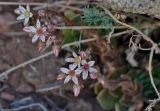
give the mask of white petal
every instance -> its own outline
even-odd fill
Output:
[[[37,20],[36,27],[39,28],[41,27],[41,24],[38,18]]]
[[[60,69],[63,73],[68,74],[69,70],[70,69],[64,68],[60,68]]]
[[[78,85],[74,85],[73,88],[74,96],[78,97],[77,96],[79,95],[80,91],[80,86]]]
[[[21,15],[17,17],[17,20],[21,20],[26,18],[25,17],[22,13]]]
[[[93,66],[95,62],[96,61],[90,61],[88,62],[89,66]]]
[[[69,74],[65,79],[64,82],[64,84],[68,83],[70,81],[71,77]]]
[[[28,4],[27,5],[26,7],[27,11],[30,11],[30,8]]]
[[[83,68],[81,67],[79,67],[75,70],[83,70]]]
[[[77,69],[75,70],[76,74],[77,75],[78,75],[83,71],[81,69]]]
[[[85,70],[82,74],[82,76],[83,80],[87,79],[88,75],[88,71],[86,72]]]
[[[74,62],[74,58],[66,58],[65,61],[68,62]]]
[[[32,43],[35,43],[39,38],[39,36],[38,35],[34,35],[32,39]]]
[[[29,19],[27,16],[24,21],[24,25],[26,25],[28,23]]]
[[[24,7],[20,6],[19,5],[19,9],[23,14],[26,10]]]
[[[73,76],[72,79],[73,82],[78,85],[78,78],[75,76]]]
[[[32,17],[33,15],[31,12],[29,17]]]
[[[70,64],[69,67],[70,70],[74,70],[75,69],[77,65],[73,64]]]
[[[41,41],[44,42],[45,42],[45,36],[43,35],[41,36],[40,37]]]
[[[35,33],[36,32],[36,28],[32,26],[27,26],[29,27],[25,27],[22,29],[26,32],[31,32]]]
[[[78,63],[78,67],[81,67],[80,63],[79,65]]]
[[[98,69],[93,68],[89,68],[89,72],[95,72],[96,74],[97,70]]]
[[[72,52],[73,57],[77,57],[77,54],[74,52]]]
[[[81,64],[82,62],[82,65],[87,64],[86,60],[82,60]]]
[[[76,63],[73,63],[73,65],[78,66]]]

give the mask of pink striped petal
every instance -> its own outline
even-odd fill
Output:
[[[60,69],[63,73],[68,74],[69,70],[70,69],[64,68],[60,68]]]
[[[32,26],[27,26],[29,27],[25,27],[24,26],[23,31],[27,32],[31,33],[29,32],[35,33],[36,32],[36,28]]]
[[[78,78],[75,76],[73,76],[72,79],[73,82],[78,85]]]
[[[41,24],[38,18],[37,20],[36,27],[39,28],[41,27]]]
[[[98,69],[93,68],[89,68],[89,72],[92,72],[90,73],[95,72],[96,74],[97,70]]]
[[[35,43],[39,38],[39,36],[38,35],[34,35],[32,39],[32,43]]]
[[[26,10],[24,7],[20,6],[19,5],[19,9],[23,14]]]
[[[27,16],[24,21],[24,25],[27,25],[28,21],[29,23],[29,18]]]
[[[86,80],[88,76],[88,71],[84,71],[82,74],[83,81],[84,80]]]
[[[70,81],[71,77],[69,74],[65,79],[64,82],[64,84],[68,83]]]
[[[17,20],[21,20],[26,18],[25,17],[22,13],[21,15],[17,17]]]
[[[74,52],[72,52],[73,57],[77,57],[77,54]]]
[[[44,42],[45,42],[45,36],[43,35],[41,36],[40,37],[41,41]]]
[[[66,58],[65,61],[68,62],[74,62],[74,58]]]
[[[82,69],[76,69],[75,71],[77,76],[78,75],[82,72]]]
[[[88,62],[89,66],[93,66],[95,62],[96,61],[90,61]]]
[[[69,67],[70,70],[74,70],[75,69],[77,65],[73,64],[70,64]]]
[[[87,64],[86,60],[83,60],[81,61],[82,65]]]

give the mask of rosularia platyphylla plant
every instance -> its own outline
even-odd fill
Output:
[[[54,32],[53,22],[43,19],[41,19],[47,15],[45,11],[43,10],[38,11],[38,14],[34,14],[30,9],[29,5],[27,5],[26,8],[19,6],[15,11],[18,15],[17,20],[23,21],[23,22],[25,26],[23,30],[29,33],[33,34],[32,41],[33,43],[38,42],[39,46],[38,47],[40,51],[46,46],[53,45],[53,50],[55,55],[58,56],[60,50],[58,38],[55,36],[53,32]],[[158,96],[158,97],[157,101],[152,103],[155,103],[160,100],[160,96],[158,91],[154,83],[152,75],[152,61],[154,53],[159,53],[159,45],[153,41],[153,40],[138,29],[132,26],[127,24],[120,21],[119,22],[119,17],[117,18],[109,11],[103,7],[100,7],[105,11],[99,10],[98,12],[97,8],[93,7],[94,8],[88,8],[84,11],[84,15],[82,18],[84,21],[90,25],[96,25],[105,26],[105,29],[110,29],[109,32],[111,30],[111,33],[109,33],[108,38],[112,37],[115,28],[113,25],[116,23],[120,25],[130,29],[135,32],[141,37],[152,44],[152,47],[148,49],[147,50],[150,50],[149,65],[148,72],[149,70],[150,80],[154,89]],[[83,86],[83,81],[87,79],[89,75],[91,79],[95,79],[97,75],[97,71],[94,67],[93,69],[94,61],[87,57],[89,57],[86,52],[83,51],[77,54],[73,51],[73,56],[74,57],[65,59],[66,62],[70,63],[68,67],[62,67],[60,70],[63,72],[58,77],[59,80],[64,80],[65,84],[69,82],[73,83],[73,90],[75,97],[76,95],[77,97],[80,92],[80,90]],[[107,108],[110,106],[107,105],[112,102],[110,100],[110,96],[106,95],[106,90],[102,90],[102,91],[98,97],[101,98],[98,100],[102,100],[102,103],[107,103],[107,104],[102,104],[108,107]],[[137,49],[143,50],[146,50],[145,48],[141,48],[139,42],[136,44]],[[105,98],[108,98],[108,103],[104,100],[104,96],[106,96]],[[111,108],[118,105],[112,104],[110,107]],[[153,105],[152,104],[147,108],[151,109]],[[104,80],[99,83],[104,84]],[[127,86],[128,84],[128,83],[124,85],[122,86]],[[94,39],[95,41],[98,37]],[[116,99],[116,104],[117,102],[117,97]],[[112,103],[115,103],[114,100]],[[126,17],[121,17],[124,18]]]
[[[55,35],[53,34],[54,32],[54,28],[52,27],[52,23],[47,20],[45,21],[43,20],[44,23],[41,22],[41,17],[45,16],[45,11],[41,10],[42,11],[38,11],[38,16],[36,19],[33,13],[31,11],[29,5],[28,6],[27,4],[26,9],[22,6],[19,6],[16,10],[15,8],[15,13],[19,15],[17,18],[17,20],[24,22],[24,26],[23,31],[24,31],[33,35],[31,42],[34,43],[38,42],[38,50],[40,51],[44,48],[50,45],[53,45],[52,51],[53,50],[55,56],[58,56],[60,51],[59,42]],[[70,63],[68,68],[64,67],[60,68],[62,74],[59,74],[57,78],[59,80],[64,80],[64,84],[71,82],[73,83],[73,91],[75,96],[78,96],[80,92],[80,90],[83,86],[83,80],[85,80],[89,77],[88,76],[92,79],[96,79],[97,75],[97,69],[94,68],[95,61],[91,60],[91,55],[89,50],[85,50],[87,51],[81,51],[77,54],[74,52],[72,53],[73,57],[71,58],[66,58],[65,61],[69,63]],[[31,25],[29,24],[34,23],[36,24]],[[32,22],[29,21],[33,20]],[[37,21],[33,21],[34,20],[36,20]]]

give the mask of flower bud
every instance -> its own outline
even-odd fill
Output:
[[[60,50],[59,46],[56,45],[52,47],[54,48],[52,49],[55,56],[57,57],[59,54]]]
[[[59,74],[57,78],[57,80],[61,80],[65,78],[65,74],[61,73],[63,74]]]
[[[74,96],[77,97],[79,95],[80,91],[80,86],[78,85],[74,85],[73,88]]]
[[[84,51],[81,51],[80,54],[81,59],[85,59],[87,55],[86,54]]]
[[[90,75],[91,80],[92,79],[96,79],[97,77],[97,73],[95,72],[91,72]]]
[[[18,8],[13,11],[17,14],[21,14],[21,13],[19,9],[20,8]]]

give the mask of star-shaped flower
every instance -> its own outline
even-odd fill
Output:
[[[26,7],[26,10],[24,7],[20,6],[19,7],[17,11],[17,14],[21,14],[17,17],[17,20],[24,20],[24,25],[26,25],[29,21],[29,19],[34,15],[30,12],[30,8],[28,4]]]
[[[63,67],[59,69],[64,73],[67,74],[66,79],[65,77],[64,84],[65,84],[69,82],[71,79],[74,83],[75,84],[79,85],[78,84],[78,77],[77,77],[81,72],[81,71],[77,69],[75,71],[75,65],[69,65],[69,69],[65,68],[64,69]]]
[[[73,64],[76,68],[77,66],[80,67],[81,61],[81,57],[79,56],[74,52],[72,54],[74,58],[66,58],[65,61],[70,63],[74,63]]]
[[[97,73],[97,70],[96,69],[92,67],[94,65],[95,61],[91,61],[87,62],[86,60],[82,60],[81,64],[82,62],[82,66],[78,68],[78,69],[82,71],[82,76],[83,80],[87,79],[88,75],[88,74]]]
[[[32,26],[28,26],[23,28],[24,31],[27,32],[35,34],[34,35],[32,39],[32,43],[33,43],[40,39],[42,42],[45,42],[45,36],[47,35],[46,28],[47,27],[42,27],[40,22],[41,21],[37,20],[36,27]]]

